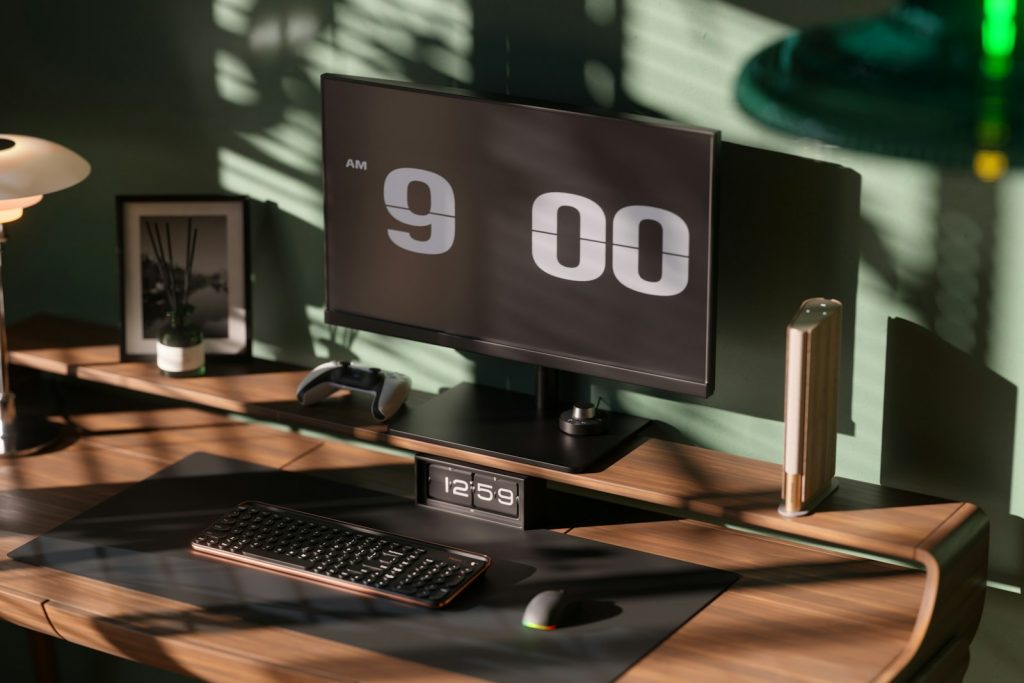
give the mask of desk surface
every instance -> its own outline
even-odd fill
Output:
[[[543,474],[566,485],[654,505],[856,548],[916,563],[922,571],[689,519],[569,529],[567,533],[737,572],[741,580],[632,669],[626,680],[674,681],[679,679],[715,681],[888,680],[907,670],[954,678],[966,668],[967,646],[980,618],[985,556],[984,518],[972,505],[917,498],[849,481],[825,511],[797,521],[775,516],[779,467],[653,439],[605,471],[589,475]],[[28,566],[3,558],[0,562],[0,618],[117,655],[212,680],[460,680],[453,674],[276,627],[261,627],[233,618],[49,569]],[[85,435],[61,452],[0,462],[0,549],[5,553],[127,486],[198,450],[284,469],[327,471],[365,487],[411,496],[412,468],[410,459],[370,451],[349,443],[324,442],[190,408],[163,408],[130,412],[79,413],[72,418]],[[210,377],[184,381],[149,376],[146,364],[117,364],[115,347],[101,343],[70,348],[23,341],[15,362],[53,372],[204,403],[242,413],[289,410],[282,390],[294,391],[296,371],[281,370],[279,381],[252,382],[250,375]],[[373,427],[349,429],[357,437],[410,446]],[[495,464],[479,455],[476,462]]]

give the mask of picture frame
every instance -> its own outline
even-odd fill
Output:
[[[167,312],[166,300],[159,290],[159,274],[148,229],[156,226],[164,236],[169,231],[173,246],[177,248],[179,262],[183,263],[187,233],[190,227],[197,229],[190,302],[194,308],[193,319],[203,331],[206,358],[245,359],[251,356],[250,284],[248,246],[248,203],[246,197],[226,195],[188,195],[146,196],[122,195],[116,197],[121,323],[120,348],[122,361],[151,360],[156,358],[156,343]]]

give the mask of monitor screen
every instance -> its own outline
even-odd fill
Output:
[[[660,121],[593,114],[403,84],[327,75],[322,79],[326,256],[326,322],[631,383],[703,396],[711,392],[713,363],[715,171],[719,134]]]

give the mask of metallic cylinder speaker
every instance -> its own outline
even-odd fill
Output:
[[[787,516],[800,516],[808,513],[834,490],[838,387],[842,324],[842,305],[839,301],[823,298],[815,298],[805,301],[788,326],[786,343],[785,428],[781,514]]]

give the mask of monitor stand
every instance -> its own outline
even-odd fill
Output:
[[[408,406],[391,422],[390,433],[560,471],[576,473],[601,469],[626,453],[634,443],[634,437],[650,420],[617,413],[605,413],[609,429],[601,435],[569,436],[558,428],[558,414],[548,409],[551,403],[549,389],[539,383],[537,396],[468,383],[463,383],[415,407]]]

